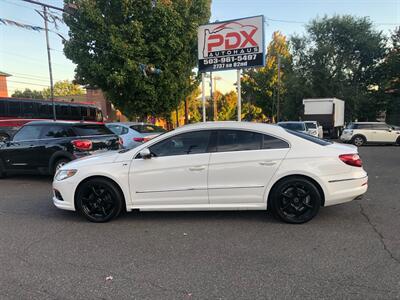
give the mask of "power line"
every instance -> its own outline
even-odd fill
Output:
[[[51,5],[39,2],[40,1],[28,0],[20,0],[22,1],[33,4],[40,5],[40,6],[49,8],[64,12],[64,10],[65,9],[61,8]]]
[[[16,83],[24,84],[33,85],[45,87],[49,87],[49,85],[45,85],[36,83],[27,82],[19,81],[11,80],[7,80],[7,82]]]
[[[13,53],[6,51],[0,51],[0,53],[4,53],[8,55],[19,57],[36,63],[43,63],[43,61],[39,60],[39,59],[27,56],[14,53]],[[54,63],[52,64],[64,67],[66,66],[66,64]]]

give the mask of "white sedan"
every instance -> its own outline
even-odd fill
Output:
[[[368,177],[362,166],[356,147],[332,143],[301,133],[284,129],[279,126],[244,122],[212,122],[185,126],[155,138],[134,149],[109,152],[74,161],[63,166],[56,175],[53,183],[54,193],[53,202],[58,208],[77,211],[89,220],[95,222],[105,222],[119,215],[122,210],[159,211],[200,210],[268,210],[281,220],[291,223],[303,223],[312,219],[318,212],[321,206],[328,206],[350,201],[366,193]]]

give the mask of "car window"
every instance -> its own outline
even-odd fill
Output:
[[[184,133],[166,139],[150,147],[150,150],[153,155],[157,157],[170,156],[191,154],[195,154],[206,153],[208,147],[211,131],[196,131],[194,132]]]
[[[42,131],[41,138],[45,139],[52,138],[58,138],[75,136],[75,135],[71,128],[64,126],[45,126]]]
[[[388,130],[389,128],[389,126],[385,124],[372,124],[372,129],[377,130]]]
[[[21,128],[15,135],[13,139],[13,141],[25,141],[36,140],[40,138],[40,134],[41,132],[42,126],[37,126],[29,125]]]
[[[114,134],[121,135],[123,130],[123,127],[119,125],[109,125],[107,126]]]
[[[317,127],[316,123],[308,122],[304,123],[306,124],[307,129],[316,129]]]
[[[268,135],[263,134],[263,138],[262,149],[276,149],[289,148],[289,144],[285,141],[278,138],[273,137]]]
[[[257,150],[261,149],[262,135],[258,133],[248,131],[236,130],[218,130],[218,137],[217,152],[240,151],[253,150]]]
[[[75,125],[73,126],[74,130],[78,136],[85,136],[102,135],[106,135],[113,134],[113,132],[104,125],[90,124],[84,124],[80,125]]]
[[[317,144],[324,146],[332,144],[332,142],[322,139],[319,138],[308,134],[296,131],[286,129],[287,132],[296,136],[304,139]]]
[[[304,131],[305,130],[305,126],[304,123],[281,123],[277,125],[290,130],[300,131]]]
[[[130,128],[139,132],[140,133],[162,133],[166,131],[166,130],[161,127],[154,125],[142,124],[138,124],[140,125],[134,125],[130,126]]]

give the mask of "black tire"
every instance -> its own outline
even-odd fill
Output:
[[[4,133],[0,133],[0,142],[4,142],[10,139],[10,136],[9,135]]]
[[[3,163],[0,159],[0,179],[5,178],[6,176],[5,168]]]
[[[76,194],[75,204],[78,212],[88,220],[97,223],[107,222],[116,217],[121,213],[124,201],[121,192],[115,184],[108,180],[100,178],[95,178],[87,181],[82,184]]]
[[[357,135],[353,137],[351,141],[352,144],[358,147],[362,147],[361,146],[365,145],[366,142],[366,138],[360,135]]]
[[[399,136],[396,141],[396,145],[399,146],[400,146],[400,136]]]
[[[52,175],[56,175],[55,174],[58,170],[60,168],[64,165],[71,161],[71,160],[66,158],[63,158],[59,159],[54,162],[51,171],[52,169]]]
[[[311,181],[302,177],[295,176],[293,177],[289,177],[278,182],[271,191],[269,205],[274,216],[278,219],[290,224],[299,224],[307,222],[314,218],[317,214],[322,203],[322,197],[316,185]]]

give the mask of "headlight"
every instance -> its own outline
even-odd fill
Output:
[[[70,177],[74,176],[77,172],[77,170],[73,169],[71,170],[62,170],[58,171],[55,177],[55,180],[60,181],[61,181]]]

